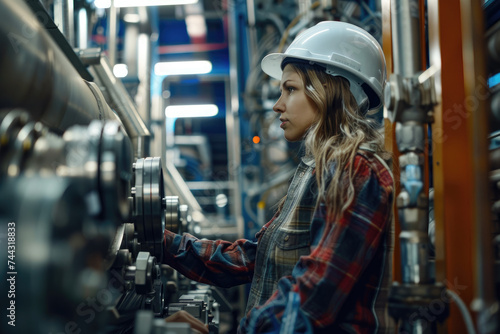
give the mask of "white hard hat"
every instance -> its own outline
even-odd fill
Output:
[[[280,80],[282,75],[282,63],[285,58],[299,59],[307,61],[311,64],[317,64],[324,67],[326,73],[335,76],[342,76],[349,80],[351,92],[360,106],[368,103],[368,109],[380,108],[383,101],[383,91],[386,78],[386,69],[385,60],[382,49],[376,39],[366,31],[357,26],[348,23],[335,21],[324,21],[306,30],[298,35],[284,53],[273,53],[266,56],[261,63],[262,70],[271,77]]]

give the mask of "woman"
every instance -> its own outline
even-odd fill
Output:
[[[239,331],[243,333],[252,332],[379,333],[390,332],[392,323],[387,314],[387,300],[392,267],[392,214],[393,182],[390,169],[380,156],[383,152],[380,135],[364,116],[367,110],[381,107],[383,84],[385,80],[385,62],[379,45],[367,32],[355,26],[340,22],[322,22],[299,35],[283,54],[270,54],[261,61],[264,72],[280,80],[281,96],[273,108],[279,115],[286,140],[292,141],[304,140],[307,153],[298,167],[285,198],[279,205],[274,218],[256,235],[257,241],[241,240],[233,242],[199,240],[188,234],[181,236],[165,231],[165,262],[193,280],[225,287],[252,282],[245,318],[241,321]]]

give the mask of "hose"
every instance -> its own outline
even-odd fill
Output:
[[[476,332],[472,318],[465,304],[459,296],[453,291],[449,289],[445,290],[449,296],[455,301],[459,309],[462,314],[467,330],[468,334],[476,334]]]

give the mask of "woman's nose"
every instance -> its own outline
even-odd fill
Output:
[[[279,113],[285,112],[284,111],[284,106],[282,102],[282,98],[280,97],[276,102],[273,107],[273,111]]]

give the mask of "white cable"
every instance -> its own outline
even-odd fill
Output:
[[[468,334],[476,334],[476,332],[472,318],[465,304],[459,296],[454,291],[447,289],[446,291],[447,293],[456,303],[463,316],[464,321],[467,329]]]

